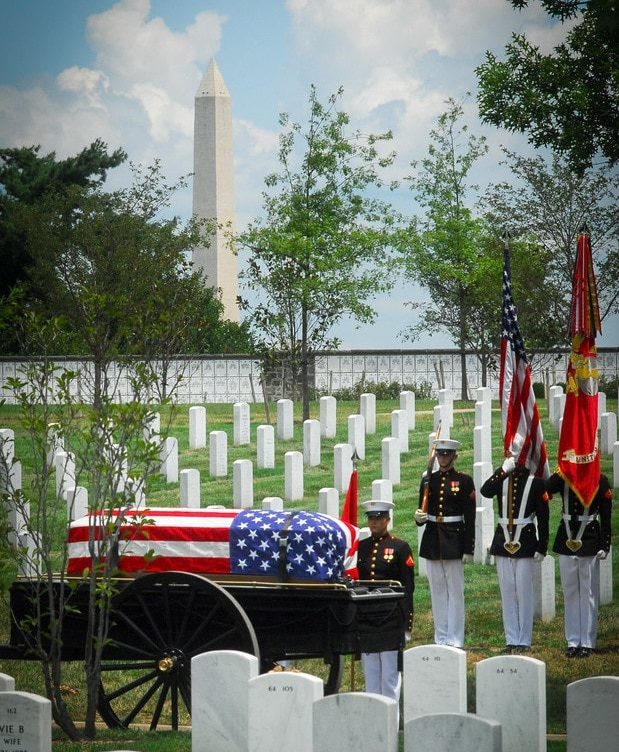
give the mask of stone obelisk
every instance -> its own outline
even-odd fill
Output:
[[[202,272],[209,286],[220,289],[225,318],[235,322],[239,322],[237,259],[225,234],[234,230],[234,196],[231,98],[217,65],[212,59],[195,95],[194,141],[193,214],[201,219],[216,220],[224,229],[217,229],[213,235],[209,246],[199,246],[193,249],[193,268]]]

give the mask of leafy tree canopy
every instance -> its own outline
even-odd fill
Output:
[[[0,256],[3,272],[0,276],[0,296],[7,295],[12,288],[27,279],[27,267],[32,261],[27,252],[23,235],[19,233],[15,225],[14,212],[17,206],[29,205],[42,198],[45,193],[65,190],[71,186],[94,188],[104,183],[108,169],[119,166],[128,157],[121,148],[109,154],[106,143],[98,139],[75,156],[58,161],[54,152],[41,156],[39,146],[5,149],[0,149]]]
[[[528,133],[530,143],[536,147],[547,146],[568,158],[572,168],[581,173],[595,162],[599,155],[612,166],[619,160],[619,7],[615,0],[540,0],[549,15],[562,20],[580,16],[580,22],[567,33],[565,42],[557,46],[551,54],[544,54],[521,34],[514,34],[505,49],[506,58],[500,61],[492,52],[487,52],[485,62],[476,69],[479,84],[478,101],[482,121],[514,131]],[[509,0],[515,8],[521,9],[529,5],[529,0]]]

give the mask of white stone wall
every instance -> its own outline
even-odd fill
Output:
[[[402,385],[430,383],[435,397],[438,391],[435,364],[439,371],[441,363],[446,387],[458,398],[460,387],[460,359],[455,350],[428,351],[412,351],[384,352],[375,351],[331,353],[317,356],[314,365],[314,385],[320,394],[325,394],[356,385],[363,379],[366,384],[380,382],[390,383],[396,381]],[[225,403],[263,401],[261,382],[262,367],[260,362],[248,356],[212,357],[207,356],[174,360],[170,365],[168,373],[168,385],[179,381],[173,397],[179,403],[194,404],[220,402]],[[536,354],[532,360],[533,381],[549,383],[564,382],[568,356],[567,350],[557,358],[556,354]],[[72,393],[79,400],[89,402],[92,394],[92,364],[86,360],[67,360],[58,358],[58,366],[79,372],[79,377],[72,387]],[[108,372],[109,385],[120,402],[132,398],[127,371],[118,364],[112,364]],[[7,378],[18,376],[24,361],[1,358],[0,363],[0,395],[9,405],[15,401],[6,384]],[[598,365],[600,376],[613,377],[619,373],[619,348],[605,348],[599,352]],[[467,355],[467,374],[469,385],[469,397],[474,399],[477,387],[481,386],[481,369],[475,355]],[[498,370],[489,374],[489,383],[495,400],[498,395]],[[271,398],[276,399],[285,396],[276,391],[282,388],[276,383],[271,390]],[[150,398],[157,402],[157,394],[153,393]]]

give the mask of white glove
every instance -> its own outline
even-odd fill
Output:
[[[597,552],[596,557],[597,560],[604,560],[607,558],[608,554],[605,550],[601,550]]]
[[[542,562],[544,560],[545,556],[546,555],[536,551],[534,554],[534,561],[538,562]]]
[[[426,524],[428,516],[427,513],[418,508],[414,514],[414,518],[417,525],[422,525]]]
[[[410,631],[405,631],[405,641],[406,643],[410,642],[412,636]]]
[[[504,461],[501,468],[505,474],[509,474],[515,470],[516,463],[513,457],[507,457]]]
[[[473,560],[473,555],[467,553],[463,554],[462,559],[463,564],[471,563]]]

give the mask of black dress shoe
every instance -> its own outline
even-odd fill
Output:
[[[505,654],[504,655],[513,653],[517,647],[517,646],[512,644],[508,644],[501,652],[501,654]]]
[[[530,646],[526,645],[519,645],[515,646],[514,652],[521,654],[529,653],[530,651]]]
[[[572,646],[573,647],[569,647],[564,651],[564,655],[569,658],[574,658],[578,656],[579,654],[580,649],[581,648]]]
[[[590,656],[594,653],[594,649],[589,647],[579,647],[577,657],[582,658],[586,658]]]

